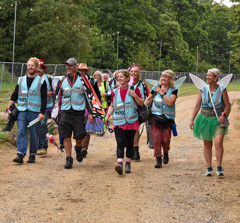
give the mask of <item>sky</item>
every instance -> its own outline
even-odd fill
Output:
[[[229,1],[231,0],[223,0],[223,2],[226,6],[230,7],[234,4],[233,3]],[[216,0],[214,1],[220,3],[222,1],[220,0]]]

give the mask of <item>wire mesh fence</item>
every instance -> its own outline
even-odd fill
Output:
[[[27,72],[27,68],[26,63],[17,62],[11,63],[13,62],[0,62],[1,81],[0,84],[0,92],[1,94],[1,89],[2,83],[17,84],[18,77],[24,76]],[[66,65],[64,64],[46,64],[47,68],[48,69],[44,72],[47,73],[50,71],[53,71],[55,76],[64,76],[66,73]],[[148,79],[159,80],[163,72],[159,71],[146,71],[142,70],[141,73],[141,79],[143,80]],[[103,73],[108,73],[111,79],[113,76],[113,74],[115,70],[105,69],[101,69],[90,67],[90,71],[88,73],[91,77],[98,70],[102,72]],[[192,83],[192,82],[189,76],[189,72],[175,72],[176,79],[177,79],[183,76],[187,76],[185,83]],[[199,77],[204,80],[205,80],[206,73],[197,73],[193,72],[193,74]],[[233,76],[231,80],[232,81],[236,79],[240,79],[240,74],[233,74]],[[222,74],[221,77],[222,77],[228,74]]]

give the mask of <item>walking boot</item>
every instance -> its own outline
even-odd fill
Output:
[[[23,158],[25,157],[21,154],[17,154],[16,158],[13,159],[13,162],[20,163],[22,163],[20,164],[24,163]]]
[[[30,155],[28,160],[27,163],[35,163],[35,156],[34,155]]]
[[[125,166],[125,173],[131,173],[131,164],[130,163],[126,163]]]
[[[119,175],[123,175],[123,164],[122,163],[118,163],[115,167],[115,171],[118,172]]]
[[[140,159],[139,146],[134,146],[134,160],[139,161]]]
[[[64,169],[71,169],[73,164],[73,158],[71,157],[67,157],[66,159],[66,163],[64,167],[66,168]]]
[[[157,162],[155,166],[155,168],[162,168],[162,157],[156,157]]]
[[[82,153],[81,149],[82,151],[82,147],[77,147],[76,145],[74,146],[76,153],[76,158],[78,162],[82,162],[83,158]]]
[[[88,153],[86,148],[82,148],[81,152],[84,159],[86,157],[87,153]]]
[[[168,152],[166,153],[164,153],[163,163],[166,164],[168,164],[169,160],[169,157]]]

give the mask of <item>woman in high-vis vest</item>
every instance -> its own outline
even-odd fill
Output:
[[[138,66],[134,64],[132,66],[127,69],[130,71],[130,75],[132,76],[133,80],[133,85],[139,88],[141,95],[144,101],[145,101],[148,96],[150,93],[149,89],[146,83],[141,80],[141,68]],[[139,128],[136,132],[134,140],[135,144],[134,143],[133,156],[133,160],[138,161],[140,160],[139,143]]]
[[[101,95],[101,100],[102,106],[104,109],[106,113],[107,111],[108,105],[107,100],[107,96],[109,95],[110,97],[111,93],[111,89],[108,84],[107,82],[105,87],[104,83],[105,83],[103,79],[103,75],[100,71],[96,71],[93,76],[96,80],[98,85],[99,91]]]
[[[113,90],[112,95],[112,101],[107,114],[106,121],[113,112],[113,127],[117,143],[117,159],[118,163],[115,167],[115,169],[119,175],[123,175],[123,170],[124,150],[126,146],[126,158],[125,173],[131,173],[131,163],[133,151],[134,138],[136,131],[139,127],[137,105],[142,106],[144,101],[143,100],[139,89],[135,87],[133,91],[128,84],[130,77],[130,73],[126,70],[120,70],[118,74],[118,81],[121,87]]]
[[[163,149],[164,154],[163,163],[166,164],[169,162],[169,155],[171,135],[172,124],[174,123],[175,113],[175,104],[177,96],[178,89],[174,87],[174,78],[175,76],[173,71],[169,70],[163,71],[158,87],[153,87],[153,88],[151,93],[145,101],[145,104],[148,105],[152,100],[151,113],[149,123],[151,123],[152,131],[152,135],[154,147],[154,157],[156,157],[156,163],[155,168],[162,168],[162,155],[161,146]]]
[[[217,83],[217,82],[220,77],[220,71],[216,68],[208,70],[206,77],[207,83],[208,85],[200,90],[198,95],[195,107],[194,107],[190,122],[190,127],[193,131],[194,136],[204,141],[204,156],[206,161],[207,167],[206,176],[212,176],[212,150],[213,142],[214,140],[216,158],[217,162],[217,172],[216,170],[218,176],[224,176],[222,165],[223,153],[223,140],[228,131],[228,127],[224,127],[220,126],[224,123],[225,116],[229,113],[230,109],[229,97],[225,88],[221,88]],[[217,114],[219,118],[217,119],[212,103],[213,103]],[[201,107],[201,113],[197,116],[200,109]],[[194,120],[197,115],[196,120]]]

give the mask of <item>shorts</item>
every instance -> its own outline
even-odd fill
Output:
[[[61,111],[60,114],[59,134],[62,138],[71,138],[72,136],[72,131],[73,133],[73,138],[77,140],[82,140],[86,135],[85,124],[85,120],[84,113],[80,111]]]

